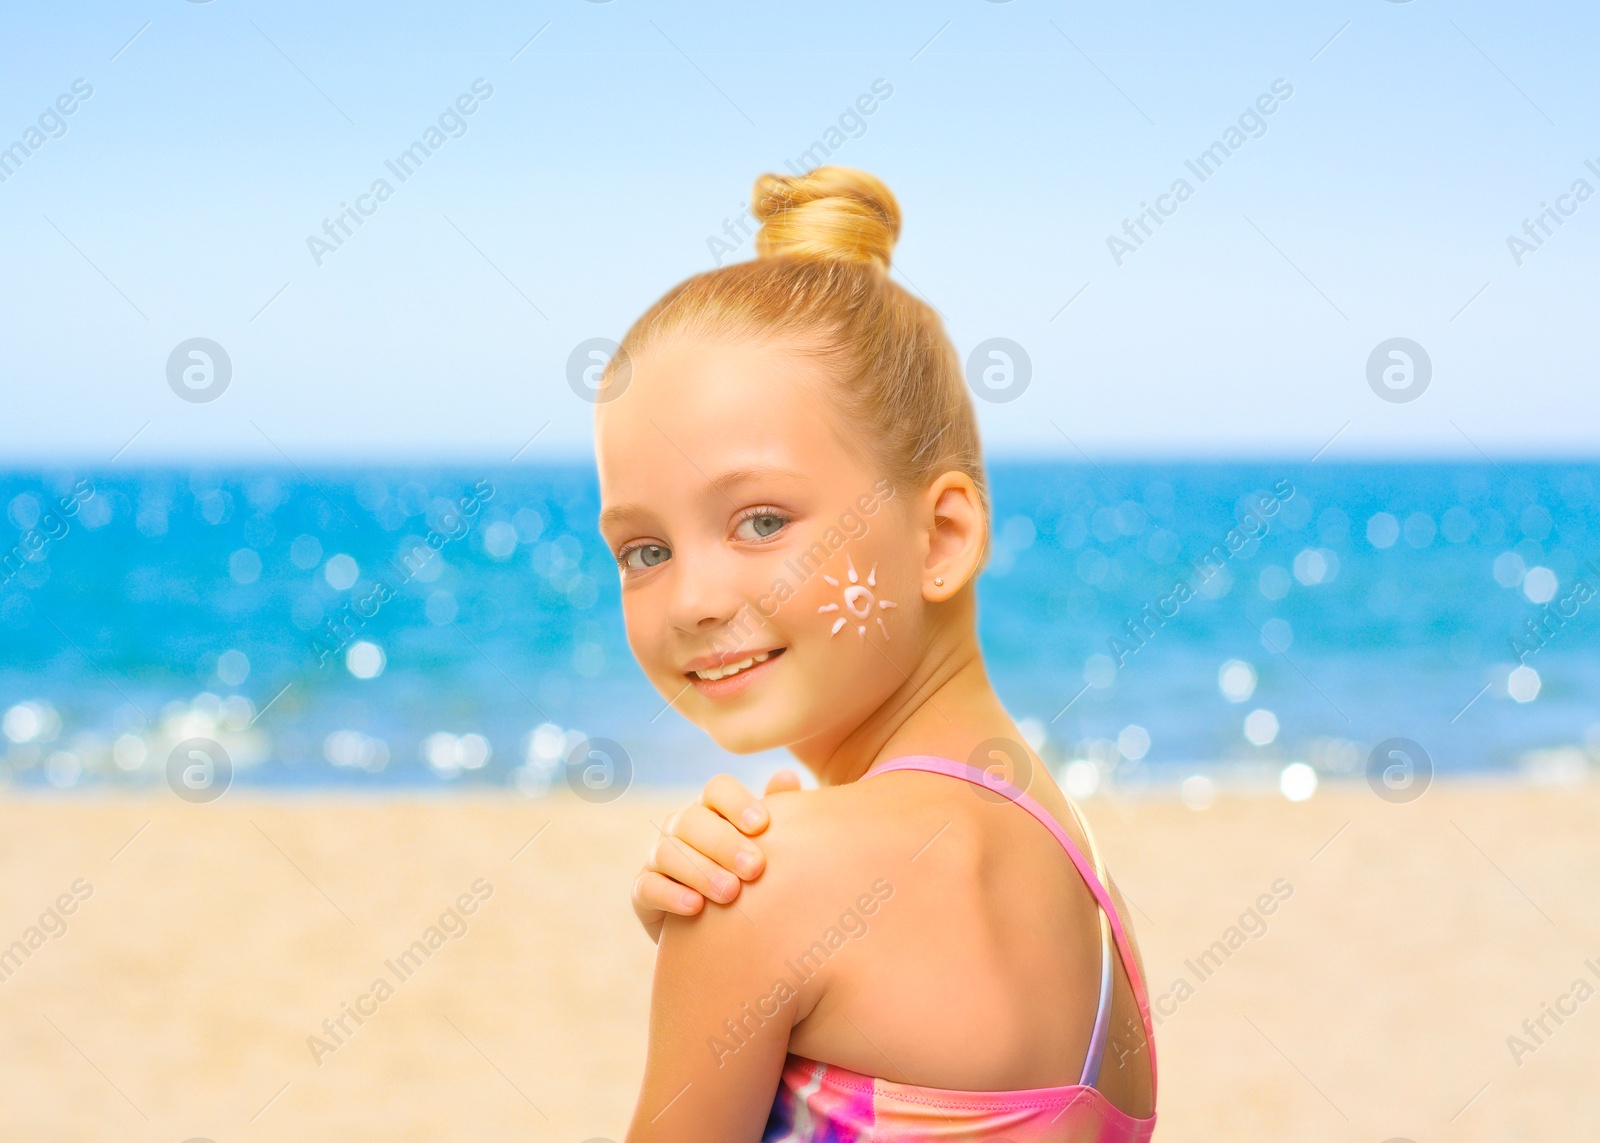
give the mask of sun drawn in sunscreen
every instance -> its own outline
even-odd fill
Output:
[[[874,602],[880,609],[896,607],[895,603],[885,599],[876,599],[871,588],[876,586],[875,579],[876,564],[868,571],[865,587],[859,581],[859,575],[847,553],[848,577],[851,584],[843,589],[843,609],[848,615],[842,614],[835,620],[830,632],[830,637],[837,634],[854,617],[859,635],[864,641],[866,631],[865,620],[871,616]],[[819,606],[819,613],[842,610],[839,602]],[[876,618],[886,640],[890,637],[881,615]],[[841,586],[838,580],[824,573],[823,580],[835,587]]]

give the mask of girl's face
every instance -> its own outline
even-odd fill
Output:
[[[601,501],[600,531],[619,562],[623,608],[630,648],[660,694],[728,751],[745,753],[812,740],[829,749],[873,712],[914,671],[923,617],[920,583],[927,542],[909,524],[912,496],[891,484],[835,427],[822,366],[783,342],[706,340],[685,335],[660,340],[631,361],[631,380],[620,398],[597,406],[596,445]],[[718,680],[698,674],[762,657],[766,658]]]

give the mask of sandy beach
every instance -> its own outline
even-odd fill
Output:
[[[234,790],[215,804],[9,795],[0,800],[0,945],[23,944],[0,963],[0,1135],[8,1139],[248,1143],[287,1140],[619,1140],[626,1128],[642,1067],[653,947],[632,919],[627,888],[663,814],[690,796],[634,791],[606,806],[576,800],[264,797]],[[1224,796],[1203,812],[1157,797],[1083,802],[1135,917],[1158,1014],[1160,1140],[1474,1141],[1581,1138],[1593,1133],[1600,1062],[1599,787],[1537,788],[1510,783],[1438,783],[1413,804],[1387,804],[1362,785],[1326,786],[1307,802]],[[1280,879],[1292,889],[1268,915],[1258,902]]]

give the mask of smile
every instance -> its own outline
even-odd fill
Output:
[[[687,677],[698,692],[709,698],[723,698],[745,691],[768,673],[787,648],[778,648],[715,668],[686,672]]]
[[[783,653],[784,648],[779,648],[773,651],[761,653],[741,661],[727,664],[720,668],[688,672],[701,680],[713,681],[734,675]]]

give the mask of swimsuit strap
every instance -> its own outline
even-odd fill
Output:
[[[1106,912],[1097,906],[1097,917],[1101,938],[1102,969],[1097,1013],[1081,1082],[1084,1086],[1093,1086],[1097,1080],[1108,1034],[1112,1001],[1113,979],[1112,965],[1113,942]],[[1068,807],[1088,843],[1090,857],[1098,879],[1103,885],[1107,880],[1105,867],[1092,833],[1074,804],[1069,799]]]
[[[919,770],[959,778],[992,790],[1025,809],[1049,830],[1066,852],[1099,905],[1103,939],[1107,922],[1124,966],[1143,1023],[1151,1066],[1152,1100],[1155,1096],[1156,1072],[1153,1027],[1146,990],[1134,957],[1130,942],[1115,905],[1103,883],[1098,851],[1081,817],[1069,799],[1068,804],[1096,856],[1092,866],[1060,824],[1029,794],[990,772],[955,760],[933,755],[905,755],[871,767],[864,778],[896,770]],[[1105,1044],[1110,1005],[1110,961],[1103,958],[1100,1005],[1085,1067],[1085,1085],[1092,1085],[1097,1075]]]

